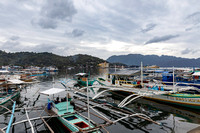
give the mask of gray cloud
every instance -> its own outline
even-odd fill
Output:
[[[77,12],[74,6],[73,1],[69,0],[48,0],[42,9],[41,12],[42,15],[47,17],[50,18],[54,19],[63,20],[71,21],[72,18]]]
[[[189,27],[184,30],[187,31],[193,31],[191,30],[199,29],[200,25],[200,12],[195,12],[191,14],[186,17],[185,22],[187,24],[189,24]]]
[[[21,38],[18,36],[12,36],[11,35],[10,40],[15,41]]]
[[[35,26],[39,25],[41,28],[48,29],[53,29],[57,28],[57,21],[54,20],[50,18],[44,17],[42,17],[38,19],[33,19],[31,22],[32,25],[37,25]]]
[[[171,51],[166,51],[169,45],[166,41],[166,45],[158,46],[157,49],[154,47],[150,47],[147,52],[152,51],[156,51],[156,54],[168,54],[181,56],[181,52],[186,53],[191,50],[184,50],[179,48],[182,47],[189,48],[193,47],[200,49],[198,42],[200,41],[199,35],[200,17],[200,7],[197,0],[185,0],[181,5],[179,1],[151,0],[152,1],[132,0],[115,0],[115,2],[106,0],[43,0],[44,1],[38,0],[16,0],[8,1],[9,0],[0,2],[0,46],[10,52],[21,51],[26,51],[51,52],[64,55],[84,53],[106,58],[113,54],[119,54],[118,50],[113,48],[112,42],[120,42],[124,47],[125,54],[128,52],[135,52],[135,48],[140,47],[137,53],[144,53],[142,50],[148,48],[144,45],[139,45],[145,42],[147,43],[157,43],[169,40],[179,36],[179,38],[173,40],[174,46],[171,47]],[[198,53],[194,54],[191,52],[183,56],[188,57],[199,57]],[[96,49],[91,50],[84,45],[83,44],[93,45]],[[65,30],[68,31],[67,36],[62,35]],[[52,29],[50,30],[40,30],[40,28],[45,29]],[[21,38],[11,36],[16,35]],[[164,50],[159,50],[160,47]],[[185,32],[182,31],[184,27]]]
[[[22,47],[20,47],[20,42],[16,41],[9,40],[3,43],[2,44],[1,46],[0,44],[0,49],[10,52],[14,52],[20,50],[18,49]]]
[[[73,37],[78,37],[83,35],[84,33],[84,31],[82,30],[76,29],[75,28],[72,32]]]
[[[196,12],[192,14],[191,14],[186,17],[186,22],[191,23],[195,25],[200,23],[200,12]]]
[[[156,27],[156,24],[150,23],[152,24],[147,24],[145,28],[141,29],[141,32],[145,33],[152,30]]]
[[[41,44],[39,45],[38,45],[32,48],[34,52],[45,52],[46,51],[51,52],[55,52],[55,51],[58,46],[50,44]]]
[[[38,24],[41,28],[49,29],[53,29],[57,28],[59,20],[60,21],[66,21],[70,22],[72,21],[72,17],[77,13],[77,10],[75,8],[72,0],[47,0],[46,2],[41,9],[40,13],[40,17],[38,18],[33,18],[31,22],[34,26],[34,24]]]
[[[156,37],[155,37],[146,42],[145,44],[156,43],[166,41],[180,36],[178,35],[164,35],[166,36]]]
[[[182,56],[183,55],[190,54],[192,53],[193,54],[199,51],[199,49],[196,50],[187,48],[181,51]]]

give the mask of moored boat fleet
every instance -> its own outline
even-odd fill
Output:
[[[28,119],[14,123],[11,117],[8,126],[0,129],[3,133],[7,129],[9,133],[10,126],[28,121],[31,128],[31,132],[35,131],[31,121],[37,119],[41,119],[48,128],[50,132],[54,132],[48,124],[45,118],[50,118],[56,117],[61,125],[64,127],[66,132],[86,132],[99,133],[103,130],[108,131],[104,128],[123,120],[132,117],[137,117],[156,124],[162,126],[162,123],[156,122],[146,115],[129,110],[125,107],[133,102],[142,98],[160,102],[160,103],[169,104],[175,106],[181,106],[188,109],[200,110],[200,91],[198,87],[198,80],[200,79],[197,71],[185,71],[177,69],[144,69],[142,66],[141,69],[133,70],[125,69],[106,74],[106,77],[91,78],[89,74],[85,73],[76,73],[73,79],[65,79],[65,81],[59,81],[64,88],[58,88],[54,87],[55,82],[53,78],[53,87],[49,89],[38,91],[38,95],[46,95],[47,99],[43,111],[47,112],[48,116],[41,116],[34,118],[29,118],[28,113],[26,113]],[[20,95],[20,90],[28,84],[36,82],[37,76],[43,73],[31,73],[25,74],[25,72],[16,72],[8,75],[9,71],[5,71],[1,81],[1,98],[0,104],[3,104],[9,101],[13,101],[13,111],[9,110],[7,113],[13,112],[16,110],[14,98]],[[101,100],[105,92],[113,93],[113,92],[125,95],[125,98],[117,105],[113,105],[113,103],[107,101]],[[105,110],[118,116],[115,120],[111,120],[97,110],[99,109]],[[91,115],[99,118],[102,123],[97,123],[91,119]],[[102,91],[97,91],[93,96],[88,94],[95,91],[94,88],[102,89]],[[185,75],[188,80],[184,83],[185,79]],[[81,113],[86,112],[86,116]],[[30,109],[34,110],[35,106]],[[73,84],[69,84],[72,80]],[[184,81],[179,79],[184,78]],[[28,110],[24,108],[26,112]],[[84,93],[82,93],[84,89]],[[58,95],[62,94],[62,96]]]
[[[176,106],[183,106],[187,108],[196,109],[200,110],[200,92],[199,88],[200,82],[200,72],[198,71],[186,71],[179,69],[171,69],[173,68],[166,70],[160,69],[159,71],[158,69],[152,70],[124,70],[111,73],[109,73],[105,79],[101,78],[98,78],[98,81],[101,85],[109,87],[117,87],[117,89],[121,88],[121,92],[132,93],[134,93],[140,95],[144,98],[161,102],[169,104],[172,104]],[[183,78],[186,78],[183,76],[187,76],[187,80]],[[183,79],[185,80],[180,80]]]

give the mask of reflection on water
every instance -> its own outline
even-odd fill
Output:
[[[146,121],[142,119],[134,117],[125,119],[117,123],[106,128],[108,131],[117,133],[124,132],[131,133],[150,132],[154,133],[155,132],[172,132],[183,133],[197,127],[200,122],[200,113],[196,111],[183,108],[166,105],[143,99],[139,99],[139,100],[128,105],[127,109],[131,110],[137,113],[143,113],[147,115],[152,119],[163,124],[162,126],[157,125],[151,122]],[[90,69],[92,70],[84,69],[77,70],[71,69],[73,70],[69,70],[57,73],[49,73],[49,75],[44,77],[39,77],[40,83],[34,84],[21,91],[21,95],[17,100],[17,108],[26,107],[32,107],[43,106],[47,101],[47,97],[40,95],[36,92],[51,88],[53,86],[52,82],[53,76],[55,80],[54,86],[60,88],[64,87],[58,82],[60,81],[73,78],[73,75],[79,72],[85,72],[90,73],[92,78],[101,77],[105,77],[108,72],[108,69]],[[99,100],[111,103],[118,105],[125,97],[123,94],[115,92],[116,93],[105,92],[101,97],[100,95]],[[61,125],[55,118],[47,119],[46,120],[53,129],[57,132],[64,132],[64,129]],[[30,132],[30,127],[28,122],[24,123],[13,126],[12,132]],[[37,132],[43,133],[44,132],[48,132],[48,130],[41,120],[36,120],[32,122]],[[26,119],[25,112],[22,108],[22,110],[16,111],[14,122]],[[0,116],[0,128],[5,127],[8,123],[10,115],[8,114]],[[98,110],[105,115],[111,120],[114,120],[118,118],[116,114],[103,110],[99,108]],[[29,118],[38,117],[38,110],[29,110]],[[101,88],[93,88],[94,91],[90,91],[90,96],[93,96],[101,91],[105,90]],[[12,102],[9,102],[7,106],[11,109],[12,107]],[[47,115],[43,110],[39,110],[41,111],[43,116]],[[0,107],[0,113],[3,114],[4,110]],[[63,94],[59,94],[59,96],[66,96]]]

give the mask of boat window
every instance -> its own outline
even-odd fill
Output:
[[[79,119],[75,116],[68,116],[70,117],[65,117],[66,120],[70,121],[75,119]]]
[[[81,122],[75,123],[74,124],[79,127],[81,128],[85,128],[89,126],[89,125],[82,121]]]
[[[126,82],[129,84],[131,84],[131,82]]]

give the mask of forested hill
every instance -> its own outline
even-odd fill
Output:
[[[164,55],[160,56],[154,55],[148,55],[134,54],[130,54],[128,55],[124,55],[112,56],[107,59],[108,62],[113,63],[117,62],[119,63],[123,63],[130,66],[131,65],[135,65],[140,66],[140,64],[142,61],[144,65],[155,65],[163,67],[173,67],[171,66],[180,67],[200,67],[200,58],[196,59],[183,58],[172,56],[168,56]]]
[[[66,56],[61,56],[46,52],[41,53],[29,52],[24,52],[8,53],[0,50],[0,66],[5,65],[9,65],[28,66],[32,65],[37,66],[55,66],[61,69],[62,68],[64,68],[74,66],[86,66],[86,65],[94,67],[98,65],[97,64],[104,62],[105,62],[104,60],[99,58],[88,55],[78,54],[79,55],[70,56],[64,57]]]

